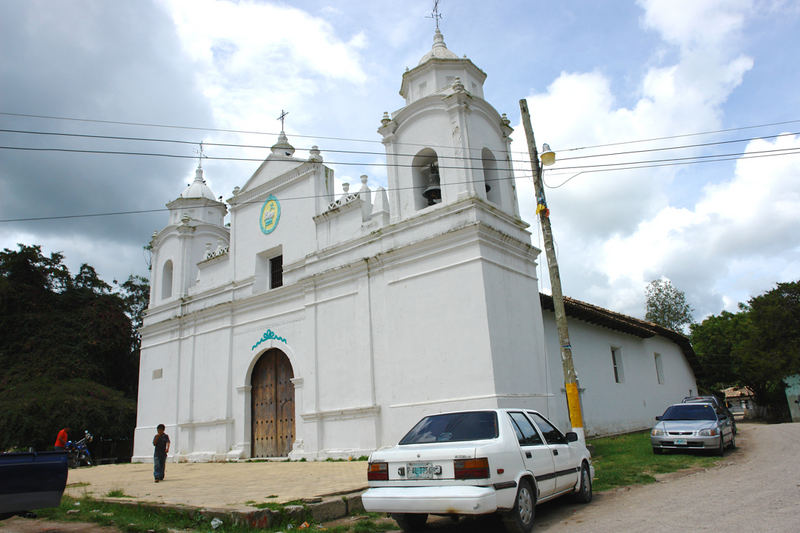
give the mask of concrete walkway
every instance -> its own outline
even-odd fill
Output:
[[[167,463],[165,481],[154,483],[152,464],[133,464],[107,465],[70,469],[65,494],[78,498],[87,495],[95,498],[112,500],[106,496],[110,491],[121,490],[128,498],[113,498],[113,500],[207,508],[228,511],[252,511],[256,509],[252,503],[283,503],[295,500],[315,500],[333,497],[366,489],[367,462],[363,461],[347,462],[265,462],[243,463]]]

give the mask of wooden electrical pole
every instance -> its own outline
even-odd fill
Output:
[[[559,271],[553,240],[552,232],[542,179],[542,174],[532,126],[526,100],[522,99],[520,103],[522,121],[526,135],[532,170],[537,204],[537,212],[539,216],[548,266],[556,323],[559,337],[560,349],[569,416],[573,430],[577,433],[581,441],[585,440],[577,376],[573,362],[565,311]]]

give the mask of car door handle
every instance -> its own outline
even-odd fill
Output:
[[[556,456],[558,455],[558,450],[553,450],[553,455],[557,455]]]
[[[529,451],[527,451],[525,452],[526,458],[531,458],[532,456],[531,452]]]

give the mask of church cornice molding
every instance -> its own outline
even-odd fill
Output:
[[[456,109],[468,107],[469,111],[482,114],[500,137],[507,139],[513,131],[501,114],[489,103],[482,98],[473,96],[466,92],[445,95],[439,94],[430,95],[416,101],[394,112],[390,121],[377,130],[384,136],[383,144],[391,145],[396,137],[400,135],[406,124],[413,122],[418,116],[433,112],[452,113],[451,109]],[[452,97],[457,97],[453,100],[447,100]]]
[[[320,168],[326,166],[319,162],[305,161],[297,167],[272,178],[257,186],[252,189],[241,191],[228,200],[232,211],[239,209],[239,208],[252,202],[257,202],[265,198],[270,194],[274,194],[289,185],[316,172]]]

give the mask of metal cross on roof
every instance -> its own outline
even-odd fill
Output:
[[[430,18],[434,19],[435,23],[435,27],[436,31],[439,31],[439,21],[442,17],[442,15],[438,10],[438,5],[440,0],[434,0],[434,4],[433,9],[430,15],[425,18]]]
[[[281,114],[280,115],[277,119],[281,121],[281,130],[283,133],[284,129],[284,124],[285,118],[288,113],[287,111],[281,110]]]
[[[202,168],[202,159],[207,157],[204,153],[203,142],[199,142],[199,150],[195,150],[198,155],[198,168]]]

